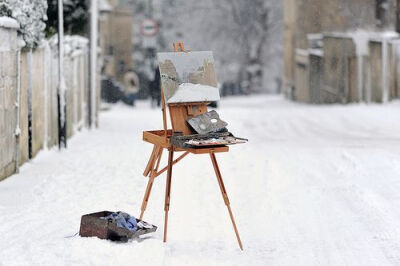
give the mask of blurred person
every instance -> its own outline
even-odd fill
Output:
[[[159,106],[160,108],[161,98],[161,91],[160,76],[160,72],[158,67],[156,67],[155,70],[154,80],[151,82],[150,83],[150,91],[151,101],[151,105],[153,108],[156,104],[158,108]]]
[[[123,101],[129,105],[130,105],[134,106],[135,104],[136,97],[138,93],[140,88],[139,85],[139,79],[137,75],[133,70],[130,70],[125,73],[124,77],[125,95],[125,101]]]

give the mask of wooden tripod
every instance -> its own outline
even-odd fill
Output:
[[[186,122],[187,118],[207,112],[207,103],[202,102],[198,103],[168,104],[172,127],[172,131],[167,129],[166,106],[162,88],[161,90],[163,121],[164,130],[148,131],[143,132],[143,140],[154,145],[150,158],[143,174],[144,176],[149,178],[141,207],[140,219],[142,219],[148,203],[151,191],[155,178],[167,171],[165,199],[164,209],[165,213],[164,228],[164,242],[167,242],[167,235],[168,215],[170,204],[172,173],[173,165],[177,163],[190,153],[195,154],[209,154],[225,204],[228,210],[240,249],[243,250],[243,246],[239,234],[230,205],[230,203],[217,161],[214,153],[224,152],[228,152],[229,148],[226,146],[210,148],[200,148],[196,149],[190,148],[179,148],[171,145],[169,139],[172,135],[173,131],[180,131],[187,135],[191,131]],[[158,171],[164,148],[168,150],[168,164],[162,169]],[[185,52],[184,43],[174,43],[174,52],[178,52],[179,48],[181,52]],[[184,153],[174,160],[174,152],[184,152]]]

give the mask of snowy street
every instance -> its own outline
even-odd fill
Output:
[[[375,104],[325,105],[307,105],[289,102],[278,96],[252,96],[247,98],[237,97],[223,99],[217,110],[223,120],[228,122],[228,129],[237,136],[250,139],[247,144],[232,146],[229,153],[216,154],[218,160],[241,238],[244,246],[244,252],[239,249],[227,211],[208,155],[190,155],[174,166],[168,229],[168,243],[162,243],[164,214],[165,173],[155,180],[144,220],[159,227],[155,233],[127,243],[116,243],[96,238],[82,238],[78,236],[81,215],[104,210],[127,212],[138,217],[147,181],[142,175],[152,149],[150,144],[142,141],[142,131],[162,128],[161,110],[151,109],[148,102],[139,102],[137,107],[132,108],[119,104],[100,114],[100,126],[98,130],[78,132],[68,143],[69,149],[44,151],[20,169],[20,173],[12,176],[0,183],[0,266],[19,265],[400,265],[400,101],[382,105]],[[167,155],[164,151],[161,168],[166,164]]]

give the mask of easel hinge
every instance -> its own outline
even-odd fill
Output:
[[[185,50],[184,43],[182,42],[177,42],[173,43],[174,52],[178,52],[180,50],[181,52],[185,52]]]

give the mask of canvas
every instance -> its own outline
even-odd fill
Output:
[[[202,51],[200,52],[161,53],[158,53],[158,60],[162,86],[166,103],[206,102],[216,101],[220,99],[219,91],[215,72],[213,54],[209,51]]]

